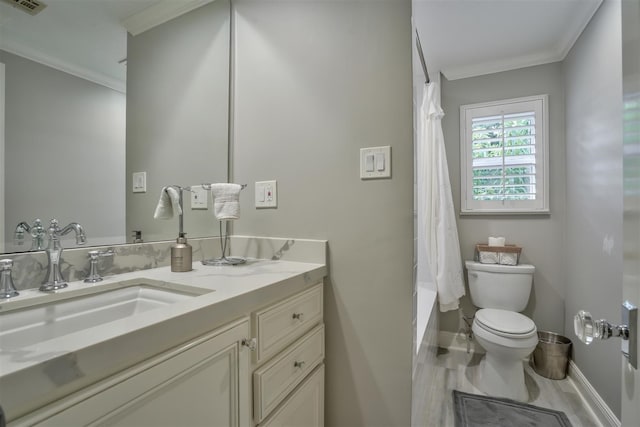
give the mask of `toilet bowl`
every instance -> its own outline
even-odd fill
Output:
[[[527,401],[529,397],[524,380],[523,359],[532,353],[538,342],[537,331],[533,321],[520,313],[506,310],[486,308],[477,312],[471,328],[478,343],[487,351],[480,364],[480,370],[477,387],[490,396],[505,397],[521,401]]]
[[[472,327],[473,334],[479,344],[487,351],[480,363],[480,370],[476,386],[482,391],[492,396],[509,398],[526,402],[529,398],[524,379],[523,359],[532,353],[538,342],[537,330],[534,321],[519,313],[525,308],[530,296],[534,267],[530,265],[508,266],[489,264],[482,264],[466,260],[471,300],[479,309],[475,315]]]

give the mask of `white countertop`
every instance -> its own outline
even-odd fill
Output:
[[[0,403],[10,419],[95,382],[161,352],[192,339],[228,322],[245,316],[256,309],[320,282],[327,273],[325,264],[249,259],[246,264],[237,266],[206,266],[194,261],[192,272],[172,273],[169,267],[165,267],[111,276],[96,284],[70,282],[68,287],[55,293],[55,298],[83,289],[111,286],[115,283],[148,283],[169,287],[173,284],[190,286],[214,291],[178,302],[20,349],[0,349]],[[54,297],[33,289],[24,291],[14,300],[0,303],[0,313],[29,301]]]

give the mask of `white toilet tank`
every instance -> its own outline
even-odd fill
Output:
[[[466,265],[471,299],[474,305],[479,308],[490,308],[508,310],[519,312],[523,311],[529,300],[535,266],[524,264],[514,266],[495,264],[484,264],[473,261],[465,261]]]

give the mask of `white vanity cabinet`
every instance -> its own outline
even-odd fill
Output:
[[[286,426],[299,427],[322,426],[324,421],[324,381],[325,331],[323,323],[323,288],[321,283],[311,288],[253,313],[252,320],[257,342],[257,347],[254,359],[253,384],[253,415],[254,423],[260,426]]]
[[[16,422],[10,425],[67,426],[94,425],[127,426],[251,426],[250,385],[250,349],[243,345],[243,340],[249,337],[249,322],[247,317],[239,321],[232,323],[109,378],[105,381],[81,391]]]
[[[212,325],[213,330],[183,344],[177,345],[157,355],[35,410],[9,423],[9,427],[36,426],[112,426],[135,427],[151,426],[276,427],[322,427],[324,422],[324,378],[325,330],[323,322],[323,283],[318,283],[301,291],[271,291],[267,306],[260,306],[253,301],[230,313],[245,317],[222,326]]]

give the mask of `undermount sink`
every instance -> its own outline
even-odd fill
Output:
[[[189,286],[174,285],[170,287],[153,285],[149,283],[139,283],[107,289],[96,287],[68,293],[46,295],[37,298],[35,303],[19,309],[0,311],[0,351],[22,348],[117,320],[127,318],[151,310],[189,299],[213,291]]]

